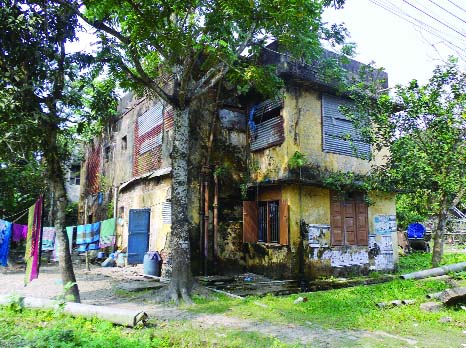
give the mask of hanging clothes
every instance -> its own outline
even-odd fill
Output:
[[[40,263],[41,235],[42,237],[42,219],[43,199],[41,196],[32,207],[29,208],[28,223],[28,232],[27,236],[25,258],[26,264],[25,285],[26,285],[33,280],[38,278]]]
[[[11,235],[11,223],[7,221],[3,220],[0,219],[0,265],[5,267],[9,265],[7,263],[9,251]]]
[[[42,251],[50,251],[54,250],[54,246],[55,242],[56,232],[54,227],[43,227],[42,237],[41,248]]]
[[[97,250],[99,249],[100,231],[101,226],[101,222],[96,222],[92,224],[91,235],[90,237],[91,241],[88,245],[88,250]]]
[[[99,249],[100,226],[101,222],[96,222],[96,223],[77,226],[77,234],[76,243],[78,246],[78,252],[82,252],[90,250],[95,250]]]
[[[22,225],[13,223],[12,226],[12,241],[17,242],[22,241],[20,240],[25,240],[27,237],[28,230],[28,226],[26,225]]]
[[[115,242],[115,218],[113,218],[102,221],[100,231],[100,242],[99,244],[100,248],[111,247],[109,246],[114,246]]]

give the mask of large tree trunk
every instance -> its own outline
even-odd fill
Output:
[[[448,213],[447,207],[446,200],[444,199],[441,206],[440,211],[438,214],[438,223],[433,236],[434,243],[433,247],[432,258],[432,267],[438,267],[442,259],[443,255],[444,239],[444,235],[446,228]]]
[[[73,268],[69,246],[68,237],[65,228],[65,218],[67,201],[64,180],[64,175],[59,156],[57,141],[57,126],[52,123],[46,125],[47,135],[44,146],[45,151],[44,156],[46,160],[48,172],[48,181],[54,193],[54,204],[56,211],[55,217],[56,241],[58,245],[58,251],[59,267],[63,284],[66,298],[75,302],[80,302],[80,295]],[[68,285],[73,284],[72,287]]]
[[[186,302],[191,303],[190,294],[192,286],[192,278],[190,258],[190,244],[188,210],[188,167],[189,145],[189,113],[190,109],[189,106],[183,109],[174,108],[174,141],[172,153],[172,226],[169,238],[169,259],[172,266],[168,296],[177,303],[180,297]]]

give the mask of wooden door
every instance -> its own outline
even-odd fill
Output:
[[[258,238],[258,212],[257,203],[254,201],[243,201],[243,242],[248,243],[253,243],[257,242]]]

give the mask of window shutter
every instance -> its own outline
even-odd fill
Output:
[[[366,203],[364,202],[356,202],[356,207],[357,229],[357,244],[360,245],[368,245],[368,208]]]
[[[355,208],[355,201],[346,201],[341,203],[343,207],[344,217],[343,233],[345,233],[344,239],[346,242],[346,244],[353,245],[357,245],[356,232],[357,232]]]
[[[279,230],[280,237],[279,235],[281,245],[288,245],[289,243],[289,208],[287,200],[280,200],[279,204],[280,214],[279,219],[280,217],[280,232]]]
[[[341,202],[331,200],[331,233],[332,245],[343,245],[343,222]]]
[[[258,214],[257,203],[254,201],[243,201],[243,243],[256,243],[258,239]]]

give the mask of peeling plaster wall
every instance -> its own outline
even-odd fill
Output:
[[[248,270],[262,273],[273,277],[284,278],[297,277],[299,270],[299,246],[301,229],[305,228],[303,241],[304,251],[303,265],[305,277],[310,278],[327,275],[342,275],[365,273],[371,270],[391,270],[397,261],[396,224],[393,232],[393,226],[382,233],[376,233],[375,227],[382,225],[374,221],[393,221],[395,209],[395,196],[388,194],[371,194],[374,204],[368,207],[368,214],[370,222],[369,239],[368,246],[331,246],[330,215],[330,191],[324,188],[308,186],[290,185],[285,185],[259,190],[258,200],[274,200],[278,199],[287,200],[289,207],[289,246],[263,243],[249,244],[244,244],[245,256],[245,263]]]
[[[118,248],[123,248],[127,246],[128,240],[128,221],[130,209],[142,209],[146,208],[150,209],[150,221],[149,250],[154,250],[161,251],[165,246],[166,239],[171,227],[171,223],[167,223],[163,218],[162,211],[164,208],[164,204],[168,203],[171,198],[171,178],[162,178],[164,179],[147,181],[134,185],[120,193],[118,201],[118,212],[122,207],[124,210],[124,214],[119,216],[119,220],[117,226],[117,232]]]
[[[135,123],[138,117],[150,109],[156,102],[146,98],[138,99],[131,96],[124,98],[119,108],[121,114],[113,126],[107,125],[106,134],[102,134],[96,141],[101,145],[103,159],[105,146],[111,145],[111,156],[102,162],[101,172],[105,177],[111,188],[101,205],[95,203],[97,195],[81,195],[80,213],[82,219],[84,214],[84,202],[87,197],[89,202],[88,212],[96,212],[92,219],[96,221],[106,218],[109,202],[114,199],[113,192],[114,187],[120,188],[125,185],[119,192],[116,210],[118,219],[117,228],[117,248],[124,248],[128,242],[128,219],[130,209],[151,208],[150,224],[149,250],[168,250],[168,238],[172,225],[164,220],[163,208],[169,205],[171,179],[169,174],[162,177],[149,178],[145,177],[133,178]],[[241,226],[242,208],[240,185],[244,180],[246,164],[246,134],[245,127],[246,117],[240,109],[229,107],[234,111],[223,112],[222,117],[215,120],[213,145],[210,158],[209,191],[209,261],[212,261],[213,221],[213,197],[214,193],[213,172],[218,167],[226,168],[227,174],[219,179],[219,252],[218,269],[210,268],[211,273],[224,270],[242,271],[244,266],[242,247],[242,230]],[[191,134],[190,143],[188,204],[192,253],[192,266],[194,275],[199,272],[202,262],[200,255],[199,226],[202,222],[200,213],[200,175],[202,167],[206,164],[207,151],[212,123],[212,117],[217,111],[218,105],[216,92],[192,104],[190,128]],[[171,167],[170,155],[173,139],[173,129],[163,132],[161,168]],[[85,177],[87,165],[83,164],[81,176]],[[120,215],[120,208],[125,208],[121,217]],[[83,179],[82,184],[84,188],[86,184]]]
[[[372,163],[382,163],[386,151],[375,153],[373,162],[354,157],[324,152],[322,150],[322,105],[320,92],[302,87],[298,88],[290,87],[285,95],[284,106],[281,112],[284,119],[284,128],[285,140],[282,144],[252,154],[252,162],[257,164],[259,169],[253,178],[258,181],[282,179],[287,177],[288,173],[287,163],[297,150],[305,155],[309,163],[318,165],[327,170],[351,172],[365,175],[369,170]]]
[[[256,245],[245,244],[247,269],[265,270],[268,274],[297,276],[299,263],[304,261],[304,272],[309,278],[324,275],[354,273],[371,270],[391,269],[398,260],[396,231],[391,231],[384,234],[376,233],[376,219],[395,217],[395,194],[370,193],[369,197],[374,204],[368,207],[369,231],[369,246],[348,246],[332,247],[330,227],[330,193],[328,189],[318,187],[283,184],[280,190],[280,198],[289,201],[289,246],[285,247],[260,243]],[[381,164],[387,150],[373,154],[372,162],[355,157],[322,152],[322,110],[321,93],[308,88],[292,86],[287,89],[281,114],[283,118],[285,140],[282,144],[251,154],[252,176],[253,180],[264,183],[269,181],[289,178],[288,161],[296,151],[303,153],[309,163],[326,170],[367,174],[373,164]],[[262,188],[258,195],[258,200],[275,199],[271,189]],[[300,236],[305,225],[304,250],[304,260],[299,261]]]

